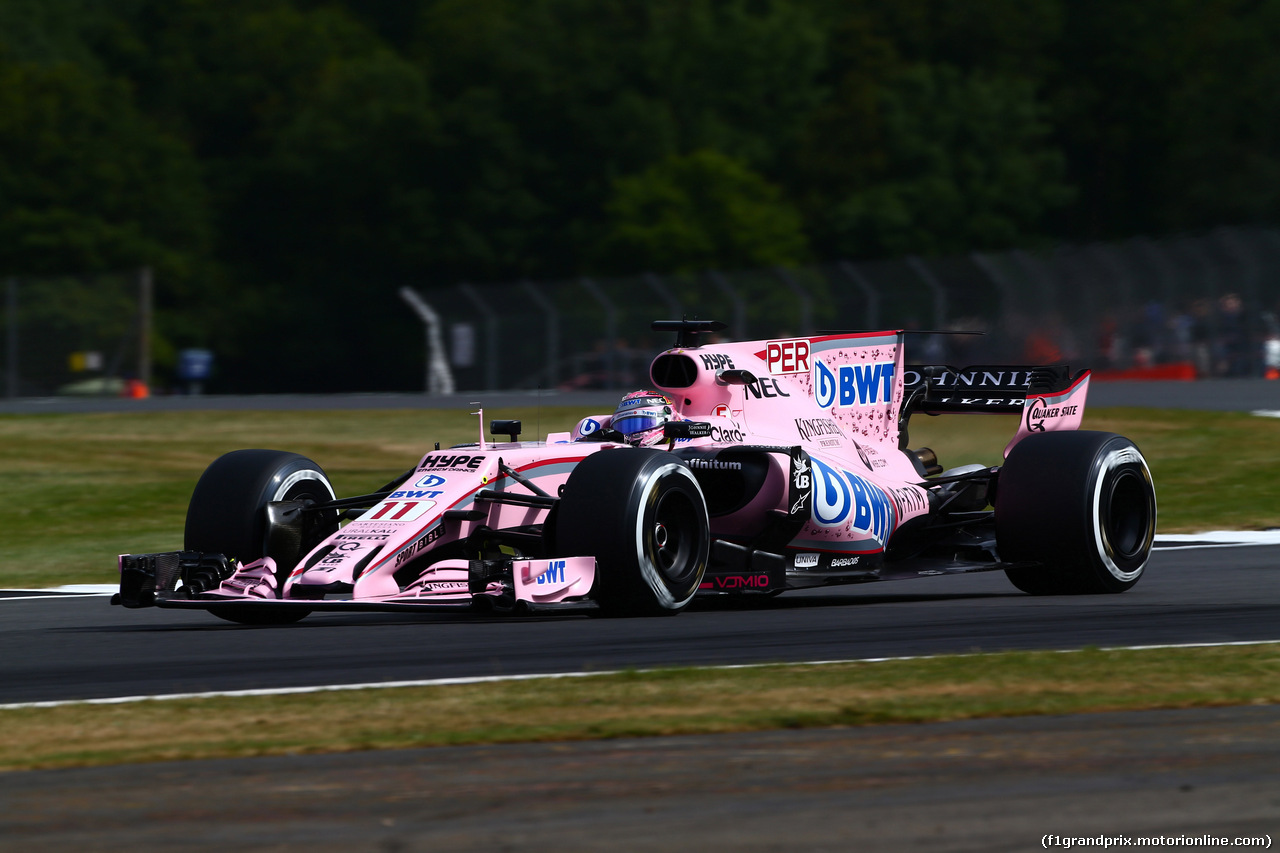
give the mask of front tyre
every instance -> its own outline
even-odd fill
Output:
[[[1005,572],[1016,587],[1031,594],[1116,593],[1130,589],[1143,575],[1153,542],[1156,525],[1156,498],[1150,470],[1140,450],[1128,438],[1105,432],[1075,431],[1046,433],[1025,438],[1012,449],[998,478],[995,505],[997,546],[1001,559],[1007,562],[1036,561],[1043,566],[1010,569]]]
[[[564,556],[594,556],[597,560],[597,574],[593,595],[605,615],[673,615],[684,609],[697,593],[707,566],[710,547],[709,520],[704,496],[688,465],[672,454],[659,450],[619,448],[593,453],[576,466],[565,485],[554,520],[556,548]]]
[[[301,557],[338,528],[335,512],[304,514],[308,521],[296,530],[269,530],[266,507],[269,502],[290,500],[317,503],[332,501],[336,495],[323,469],[305,456],[282,451],[251,449],[230,452],[218,458],[206,470],[195,487],[187,512],[184,541],[186,550],[219,553],[246,563],[271,555],[277,566],[277,591],[282,590],[285,579]],[[289,607],[226,604],[209,608],[215,616],[243,624],[280,624],[295,622],[309,614],[308,610]]]

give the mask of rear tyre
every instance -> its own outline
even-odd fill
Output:
[[[1135,585],[1145,570],[1156,528],[1156,498],[1151,474],[1141,451],[1127,438],[1106,432],[1072,431],[1031,435],[1014,446],[1000,472],[996,488],[995,510],[997,546],[1003,562],[1035,561],[1042,566],[1008,569],[1005,573],[1018,589],[1034,595],[1120,593]]]
[[[593,595],[605,616],[673,615],[684,609],[697,593],[707,566],[710,547],[709,522],[704,495],[688,466],[673,454],[653,449],[609,449],[590,455],[577,465],[565,485],[554,520],[556,549],[565,556],[595,556],[598,565]]]
[[[185,550],[221,553],[244,564],[269,555],[276,561],[278,592],[298,560],[338,528],[335,511],[314,516],[295,536],[268,530],[266,506],[272,501],[297,500],[318,503],[334,500],[335,493],[324,471],[314,462],[298,454],[279,451],[251,449],[230,452],[215,460],[202,475],[193,492],[185,522]],[[298,621],[309,614],[309,610],[283,606],[226,604],[209,608],[218,617],[242,624],[285,624]]]

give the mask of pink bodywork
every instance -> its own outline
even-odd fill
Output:
[[[1030,435],[1043,432],[1078,429],[1082,423],[1090,377],[1090,373],[1086,370],[1064,391],[1050,394],[1028,393],[1024,404],[1018,431],[1003,451],[1006,458],[1015,445]]]
[[[285,582],[282,599],[321,598],[333,585],[349,585],[352,597],[370,601],[464,603],[471,599],[467,560],[429,560],[429,551],[470,535],[480,524],[497,529],[542,523],[546,509],[476,500],[477,491],[489,489],[527,495],[532,492],[499,470],[503,463],[553,496],[579,461],[590,453],[626,446],[610,443],[487,442],[483,445],[427,453],[403,486],[345,526],[301,560]],[[516,591],[527,593],[521,600],[546,603],[587,596],[594,581],[594,558],[515,560]],[[274,562],[268,557],[242,566],[210,596],[274,598]],[[394,574],[412,561],[415,578],[403,587]],[[446,511],[476,511],[480,518],[446,519]]]
[[[713,537],[747,537],[768,513],[787,512],[792,477],[812,487],[809,517],[786,550],[797,565],[820,554],[833,555],[845,567],[885,550],[895,529],[930,510],[920,471],[898,445],[898,418],[904,396],[903,335],[890,331],[708,345],[664,352],[654,361],[654,386],[669,396],[679,417],[711,424],[711,437],[670,441],[666,449],[693,447],[725,451],[748,446],[784,450],[767,454],[773,469],[748,505],[711,519]],[[544,441],[487,443],[428,452],[402,487],[341,529],[299,563],[285,582],[282,598],[300,600],[322,598],[326,589],[347,585],[354,599],[385,602],[467,602],[475,593],[466,559],[432,559],[434,549],[470,536],[480,525],[500,529],[543,524],[548,509],[476,499],[482,489],[528,496],[534,493],[499,469],[503,463],[553,497],[582,459],[593,452],[628,452],[627,444],[577,440],[609,425],[609,414],[581,420],[571,432],[553,433]],[[513,564],[515,598],[532,603],[553,603],[586,598],[595,580],[595,558],[567,554],[545,559],[516,559]],[[1015,442],[1036,430],[1078,427],[1088,383],[1087,374],[1064,394],[1030,397]],[[213,593],[228,598],[275,598],[273,565],[268,558],[241,567]],[[794,472],[785,450],[799,446],[808,454],[811,470]],[[659,380],[679,376],[679,384],[664,387]]]
[[[908,457],[898,449],[898,415],[903,399],[903,350],[901,333],[891,331],[723,344],[665,353],[689,357],[698,371],[689,387],[662,389],[675,399],[678,412],[685,418],[713,423],[713,437],[705,443],[722,446],[757,445],[804,448],[812,461],[813,497],[810,519],[789,547],[793,552],[845,554],[854,566],[858,555],[883,552],[894,529],[929,510],[925,490],[914,484],[922,478]],[[757,528],[766,511],[785,508],[787,470],[785,457],[773,456],[778,472],[751,504],[731,516],[713,519],[713,535],[744,535]],[[748,370],[757,380],[749,385],[727,384],[717,377],[720,370]]]

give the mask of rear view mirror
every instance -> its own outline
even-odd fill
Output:
[[[491,421],[490,428],[491,435],[507,435],[512,442],[516,441],[522,430],[522,422],[519,420],[500,420],[496,419]]]

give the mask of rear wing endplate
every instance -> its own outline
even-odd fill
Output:
[[[904,401],[900,418],[900,435],[906,436],[906,422],[912,413],[939,414],[962,413],[1004,413],[1021,415],[1018,431],[1004,450],[1005,457],[1014,445],[1029,435],[1041,432],[1078,429],[1082,421],[1090,375],[1088,369],[1073,374],[1067,365],[1030,366],[972,366],[959,369],[944,365],[911,365],[904,371]]]

